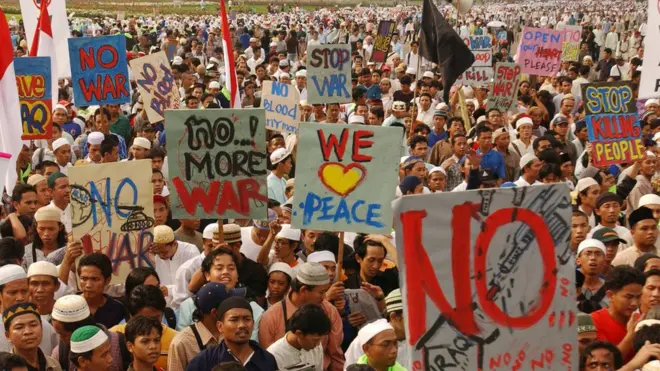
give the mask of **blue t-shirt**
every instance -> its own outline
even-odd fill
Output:
[[[498,175],[500,179],[504,179],[506,175],[505,170],[504,160],[502,155],[498,151],[491,149],[490,151],[482,156],[481,165],[481,169],[490,169]],[[479,149],[476,153],[482,153]]]
[[[251,38],[249,34],[246,33],[239,36],[239,39],[241,43],[242,47],[243,50],[247,48],[249,46],[249,42],[250,38]]]
[[[448,135],[446,131],[443,130],[443,132],[439,134],[436,134],[434,130],[431,130],[430,134],[429,132],[428,147],[430,149],[432,149],[435,144],[440,141],[447,139]]]

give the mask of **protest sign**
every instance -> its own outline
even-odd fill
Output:
[[[520,83],[521,73],[521,69],[520,65],[513,63],[498,62],[495,67],[495,79],[492,87],[489,92],[489,96],[487,102],[487,110],[494,108],[504,112],[515,109],[518,102],[518,90]]]
[[[263,109],[212,109],[208,110],[165,110],[165,125],[168,142],[175,145],[169,149],[168,167],[169,171],[172,212],[174,218],[231,218],[266,219],[267,204],[265,114]]]
[[[152,123],[158,122],[164,120],[164,111],[167,109],[178,109],[180,105],[180,97],[179,90],[176,84],[165,52],[162,51],[157,53],[153,54],[130,61],[131,68],[143,101],[143,106],[146,111],[148,119]]]
[[[262,88],[262,106],[265,110],[266,124],[266,129],[274,130],[286,133],[297,133],[298,127],[301,117],[301,109],[299,108],[300,94],[297,88],[293,85],[281,83],[277,81],[264,81]]]
[[[111,36],[74,38],[69,39],[69,54],[71,62],[71,69],[74,98],[76,105],[83,106],[126,103],[131,101],[126,54],[126,38],[122,35]]]
[[[378,31],[376,35],[372,53],[371,60],[377,63],[384,63],[386,59],[390,46],[391,39],[393,34],[395,30],[396,25],[394,21],[384,20],[380,20],[378,27]]]
[[[399,151],[391,150],[400,147],[403,133],[400,128],[371,126],[304,123],[300,129],[298,148],[299,161],[296,170],[296,186],[292,217],[292,224],[295,228],[372,233],[390,233],[392,224],[392,213],[391,202],[394,198],[398,177]]]
[[[642,133],[638,118],[631,82],[604,82],[602,83],[586,84],[582,85],[582,97],[584,104],[589,141],[592,145],[592,157],[594,166],[602,166],[623,163],[629,163],[640,159],[644,156],[645,148],[641,137]]]
[[[0,176],[0,190],[4,190],[6,184],[7,178],[6,174],[7,175],[9,167],[10,160],[12,156],[8,153],[2,152],[0,152],[0,174],[5,174],[2,176]],[[6,191],[9,192],[9,190]]]
[[[421,195],[401,198],[395,202],[395,224],[402,296],[409,361],[408,370],[578,370],[575,294],[575,259],[570,247],[572,206],[567,184],[554,184],[528,187]]]
[[[14,59],[14,65],[20,105],[20,110],[22,129],[22,139],[27,140],[48,139],[52,138],[52,108],[53,99],[52,94],[53,86],[52,81],[50,57],[24,57]]]
[[[565,25],[559,26],[556,29],[562,33],[562,46],[561,61],[578,61],[580,49],[580,45],[582,38],[582,27],[575,25]]]
[[[48,0],[47,4],[48,10],[51,20],[53,39],[56,55],[57,71],[50,71],[59,78],[70,77],[71,74],[67,40],[71,37],[68,17],[66,11],[66,0]],[[20,0],[20,7],[27,45],[31,46],[33,42],[33,38],[36,32],[40,13],[41,0]]]
[[[113,266],[112,283],[124,283],[127,275],[135,267],[153,267],[153,262],[148,250],[153,238],[154,215],[153,200],[153,187],[151,183],[151,160],[138,160],[125,162],[109,163],[90,166],[77,166],[69,168],[68,173],[71,186],[70,205],[74,241],[82,240],[84,251],[104,252],[110,259]]]
[[[656,47],[646,47],[644,50],[644,62],[639,90],[639,98],[656,98],[660,97],[660,48]],[[656,0],[648,0],[648,17],[645,40],[660,40],[660,3]]]
[[[307,53],[307,64],[308,70],[307,77],[311,80],[307,85],[308,94],[307,101],[311,104],[344,103],[349,103],[352,99],[351,72],[352,67],[351,54],[351,47],[347,44],[342,44],[336,45],[328,44],[326,45],[309,45]]]
[[[482,84],[490,82],[493,77],[492,58],[492,38],[488,35],[477,35],[462,39],[475,56],[475,60],[471,67],[467,69],[464,73],[459,76],[456,82],[460,84],[470,85],[475,84]]]
[[[560,68],[560,60],[562,52],[562,32],[556,30],[525,27],[523,30],[522,37],[518,49],[518,61],[521,65],[523,72],[530,75],[547,76],[555,76]]]

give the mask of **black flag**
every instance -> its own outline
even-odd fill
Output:
[[[474,63],[475,59],[473,54],[460,37],[445,19],[431,0],[424,0],[421,25],[421,33],[419,45],[419,52],[421,56],[437,64],[442,64],[442,80],[444,92],[444,97],[445,102],[449,102],[449,92],[451,87],[459,76],[467,70]]]

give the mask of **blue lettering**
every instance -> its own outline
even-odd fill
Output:
[[[345,198],[335,197],[321,197],[311,192],[307,194],[305,202],[299,205],[303,210],[303,226],[309,225],[314,221],[331,221],[334,223],[344,223],[348,225],[355,223],[364,224],[376,228],[382,228],[386,226],[382,221],[382,216],[380,212],[382,206],[379,204],[368,204],[363,200],[357,200],[350,206]],[[332,201],[336,198],[338,202],[335,207]],[[366,209],[364,213],[359,211]],[[366,215],[362,218],[360,215]]]
[[[364,219],[360,219],[357,214],[357,210],[363,205],[365,204],[365,201],[361,200],[357,200],[354,204],[352,208],[352,216],[355,221],[359,223],[364,223],[365,221]]]
[[[383,228],[385,225],[381,222],[374,219],[379,219],[381,218],[381,214],[379,212],[381,208],[381,204],[369,204],[368,206],[366,223],[371,226],[374,227],[379,228]]]
[[[348,98],[350,98],[350,95],[346,87],[346,81],[347,83],[346,75],[342,74],[334,74],[330,76],[324,76],[322,83],[320,87],[316,76],[312,76],[312,80],[316,89],[321,97],[327,96],[329,97],[338,96]]]
[[[334,222],[337,223],[340,219],[344,219],[345,223],[350,225],[351,223],[351,219],[346,201],[344,198],[340,198],[340,199],[334,219]]]
[[[135,205],[137,202],[138,193],[137,188],[134,182],[129,178],[125,178],[120,181],[117,187],[114,198],[115,202],[114,209],[115,207],[115,212],[118,216],[122,218],[126,218],[133,212],[129,210],[125,212],[119,207],[119,201],[122,189],[123,189],[124,185],[128,184],[132,188],[133,192],[133,198],[131,206]],[[108,190],[106,190],[106,194],[110,194]]]
[[[301,205],[303,209],[303,225],[309,225],[312,221],[312,217],[315,211],[319,210],[321,203],[321,198],[316,194],[309,192],[303,205]]]
[[[103,197],[97,187],[95,182],[89,182],[91,198],[92,206],[92,220],[94,225],[97,225],[99,223],[96,208],[97,204],[102,210],[108,225],[108,229],[112,227],[111,207],[110,192],[107,191],[110,189],[110,178],[105,178],[105,185],[104,189],[105,193],[105,203]]]

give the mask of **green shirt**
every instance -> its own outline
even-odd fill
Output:
[[[407,371],[407,369],[402,366],[397,362],[395,362],[395,364],[387,369],[389,371]],[[358,359],[357,364],[368,364],[368,358],[366,354],[364,354]]]
[[[130,145],[132,136],[132,128],[129,123],[129,121],[127,117],[123,115],[119,115],[118,120],[110,125],[110,132],[119,135],[123,137],[128,147]]]

